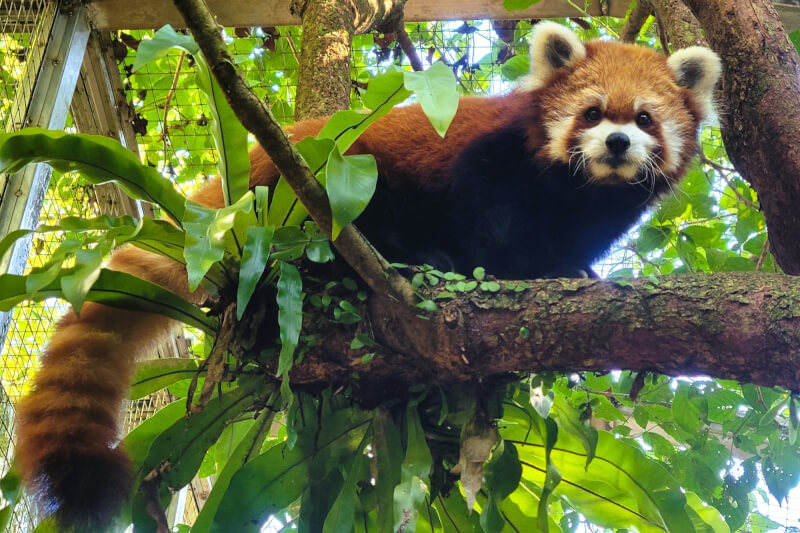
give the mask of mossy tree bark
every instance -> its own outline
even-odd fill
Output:
[[[376,29],[380,30],[393,29],[402,23],[402,10],[406,0],[292,0],[290,7],[293,13],[302,18],[303,43],[300,58],[295,116],[296,120],[329,115],[350,107],[351,72],[350,65],[352,36]]]
[[[711,275],[678,275],[663,278],[657,286],[644,279],[621,283],[596,280],[541,280],[529,282],[531,289],[520,291],[481,292],[477,290],[440,304],[440,311],[417,323],[418,332],[398,328],[385,300],[373,298],[361,309],[365,319],[356,326],[344,326],[320,311],[310,311],[304,333],[317,339],[291,377],[293,383],[348,382],[356,369],[364,382],[443,383],[475,382],[506,372],[588,371],[603,372],[617,368],[677,375],[698,374],[796,390],[800,388],[800,278],[772,274],[726,273]],[[350,349],[351,340],[361,331],[375,338],[376,345],[357,350]],[[367,364],[361,364],[361,358],[370,351],[378,354]]]

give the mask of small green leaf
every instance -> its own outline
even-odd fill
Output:
[[[372,338],[367,335],[363,333],[359,333],[351,342],[350,349],[357,350],[366,347],[372,346],[376,343]]]
[[[429,312],[434,312],[438,310],[438,306],[435,301],[431,300],[424,300],[416,304],[416,307]]]
[[[482,267],[476,267],[473,271],[473,276],[476,280],[481,281],[483,281],[485,277],[485,269]]]
[[[414,91],[421,106],[435,130],[443,138],[458,109],[459,96],[457,90],[457,82],[451,68],[441,61],[435,63],[425,71],[417,72],[404,71],[404,84],[407,89]]]
[[[330,154],[326,168],[327,182],[326,187],[330,201],[333,220],[332,234],[331,239],[335,240],[342,229],[358,217],[366,207],[375,192],[378,174],[376,161],[372,155],[358,155],[342,156],[338,149],[333,149]]]
[[[789,35],[790,40],[798,51],[799,54],[800,52],[800,30],[793,30]]]
[[[503,5],[507,12],[508,11],[523,10],[528,8],[542,0],[504,0]]]

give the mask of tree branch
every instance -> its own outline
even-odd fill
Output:
[[[680,0],[648,0],[653,9],[659,26],[664,28],[669,38],[669,43],[676,49],[684,48],[692,45],[708,46],[703,35],[698,22],[686,5]]]
[[[417,50],[412,41],[403,24],[401,23],[396,30],[396,38],[402,49],[408,59],[411,66],[414,71],[420,71],[424,70],[424,67]]]
[[[620,39],[624,42],[628,42],[632,43],[636,41],[644,24],[652,13],[652,7],[649,0],[637,0],[636,4],[628,17],[620,34]]]
[[[796,209],[800,202],[800,121],[796,115],[800,105],[800,60],[782,25],[773,5],[765,0],[684,0],[699,21],[711,46],[722,58],[724,67],[722,89],[724,104],[721,115],[723,139],[732,163],[751,184],[756,191],[768,225],[771,249],[777,261],[786,273],[800,274],[800,248],[797,244],[797,229],[800,225],[800,212]]]
[[[268,109],[246,83],[237,68],[221,37],[220,29],[206,7],[204,0],[173,0],[199,45],[236,116],[264,148],[314,220],[326,234],[330,235],[332,224],[329,202],[325,191],[315,178],[312,172],[293,146]],[[342,229],[338,239],[332,243],[344,259],[376,293],[390,296],[397,300],[408,303],[415,301],[413,290],[407,280],[397,273],[352,224]]]
[[[292,384],[349,381],[355,369],[363,383],[420,383],[439,384],[476,381],[505,372],[594,371],[625,369],[677,375],[697,374],[798,390],[800,379],[800,278],[770,274],[725,273],[712,275],[699,274],[664,277],[657,286],[647,279],[634,280],[629,286],[606,280],[545,280],[529,282],[532,288],[520,293],[504,290],[499,293],[473,291],[441,304],[441,310],[419,325],[432,333],[423,341],[412,333],[398,331],[389,311],[380,300],[372,299],[364,307],[365,321],[347,328],[318,310],[306,317],[304,334],[314,335],[316,341],[292,375]],[[353,351],[349,345],[357,333],[369,333],[378,344]],[[366,352],[378,353],[367,365],[360,362]]]

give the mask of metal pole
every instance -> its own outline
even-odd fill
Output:
[[[85,9],[82,4],[73,6],[69,14],[58,10],[50,34],[41,67],[37,76],[24,125],[63,130],[76,85],[90,32]],[[29,165],[24,170],[0,180],[0,237],[16,229],[32,229],[36,227],[44,198],[48,188],[52,171],[46,164]],[[0,272],[20,274],[24,272],[33,239],[29,238],[18,241],[4,263],[0,263]],[[4,343],[11,317],[11,313],[0,313],[0,348]]]

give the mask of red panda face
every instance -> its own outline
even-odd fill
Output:
[[[721,70],[719,58],[707,48],[694,47],[679,51],[669,59],[656,51],[640,46],[600,41],[582,44],[571,31],[556,23],[539,23],[531,40],[532,74],[522,88],[533,91],[538,107],[540,133],[530,138],[538,138],[537,158],[564,163],[585,175],[587,180],[598,183],[653,183],[675,181],[680,178],[694,153],[699,124],[711,111],[713,89]]]

